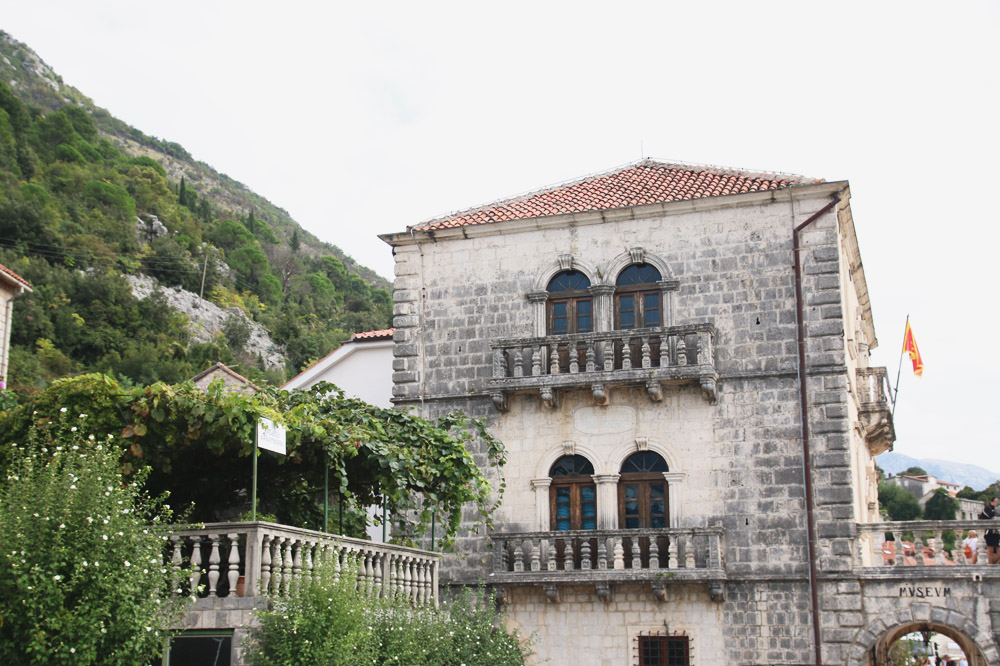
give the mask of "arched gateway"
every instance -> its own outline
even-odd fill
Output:
[[[857,633],[850,655],[849,666],[881,666],[889,664],[889,650],[894,643],[905,635],[915,632],[928,632],[942,634],[954,640],[966,655],[971,666],[989,666],[1000,663],[1000,653],[990,635],[979,627],[972,619],[953,609],[924,605],[918,607],[910,606],[879,618]]]

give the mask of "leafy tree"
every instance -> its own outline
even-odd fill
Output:
[[[253,236],[242,223],[231,219],[224,219],[212,230],[207,234],[207,238],[212,241],[215,245],[229,252],[241,247],[245,246],[253,242]]]
[[[333,385],[321,383],[308,390],[282,391],[266,389],[247,395],[226,391],[221,383],[214,383],[204,393],[189,382],[175,386],[160,384],[128,390],[104,375],[87,375],[57,381],[0,418],[0,470],[6,469],[8,443],[19,441],[35,424],[60,413],[62,407],[89,414],[96,428],[122,434],[114,440],[129,451],[123,460],[125,474],[149,465],[148,486],[153,493],[169,491],[175,506],[193,506],[192,519],[210,521],[230,508],[240,509],[247,495],[253,429],[262,414],[288,427],[288,457],[265,455],[258,460],[259,496],[262,507],[288,524],[321,527],[323,475],[328,468],[332,491],[356,508],[382,504],[404,524],[398,535],[423,536],[436,515],[445,548],[453,541],[461,523],[463,507],[472,504],[489,530],[499,497],[494,497],[490,481],[469,452],[476,449],[496,471],[501,495],[504,487],[500,469],[506,460],[502,444],[487,433],[482,422],[456,413],[431,421],[391,409],[379,408],[346,396]]]
[[[262,251],[256,246],[246,246],[233,251],[228,258],[228,264],[239,274],[247,279],[252,283],[256,283],[257,279],[266,271],[268,266],[266,257]]]
[[[914,476],[926,476],[927,474],[926,470],[918,466],[912,466],[901,472],[901,475]]]
[[[231,350],[235,352],[242,352],[251,336],[251,328],[250,323],[246,318],[238,309],[229,313],[222,325],[222,329]]]
[[[878,490],[880,511],[888,515],[889,519],[893,521],[906,521],[919,519],[922,512],[919,503],[915,497],[902,487],[888,483],[879,483]]]
[[[959,510],[959,502],[954,498],[950,496],[944,488],[937,488],[932,495],[927,501],[924,507],[924,519],[931,520],[954,520]]]
[[[12,449],[0,493],[0,568],[0,662],[7,664],[88,664],[129,665],[146,663],[161,650],[168,628],[179,619],[180,598],[173,595],[175,573],[164,565],[162,537],[149,527],[169,522],[171,514],[159,501],[150,499],[141,489],[143,473],[125,481],[119,471],[120,450],[108,444],[108,434],[91,429],[87,414],[63,408],[53,417],[42,418],[26,432],[26,438]]]

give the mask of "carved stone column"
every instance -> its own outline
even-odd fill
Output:
[[[667,494],[669,518],[668,519],[668,527],[679,527],[682,516],[680,497],[681,484],[685,475],[683,472],[664,472],[663,476],[667,483]]]
[[[548,297],[548,293],[544,291],[538,292],[528,292],[527,297],[531,304],[532,314],[534,321],[534,337],[544,337],[547,333],[547,328],[546,305]]]
[[[621,474],[597,474],[592,476],[596,485],[597,515],[597,530],[603,530],[618,529],[618,507],[617,486]]]
[[[538,531],[546,531],[550,529],[550,506],[549,489],[552,482],[552,478],[547,478],[531,479],[531,485],[535,492],[536,512],[536,517],[537,523],[535,529]]]
[[[599,284],[588,287],[588,292],[592,295],[593,301],[594,331],[598,332],[614,331],[614,319],[613,296],[615,289],[614,285]]]
[[[663,279],[658,282],[661,291],[663,314],[663,326],[668,327],[674,325],[674,297],[673,293],[679,289],[679,281],[675,279]]]

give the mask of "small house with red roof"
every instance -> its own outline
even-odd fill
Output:
[[[11,333],[11,329],[13,322],[13,300],[18,296],[32,291],[31,287],[27,280],[5,266],[0,265],[0,380],[1,388],[6,387],[9,361],[9,349]]]

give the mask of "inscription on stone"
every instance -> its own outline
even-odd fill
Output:
[[[634,408],[623,406],[610,406],[608,407],[588,407],[578,409],[574,415],[574,426],[578,431],[588,434],[610,434],[626,432],[635,427],[636,417]]]
[[[911,586],[901,586],[899,589],[899,597],[917,597],[921,598],[928,597],[944,597],[951,596],[951,591],[949,587]]]

